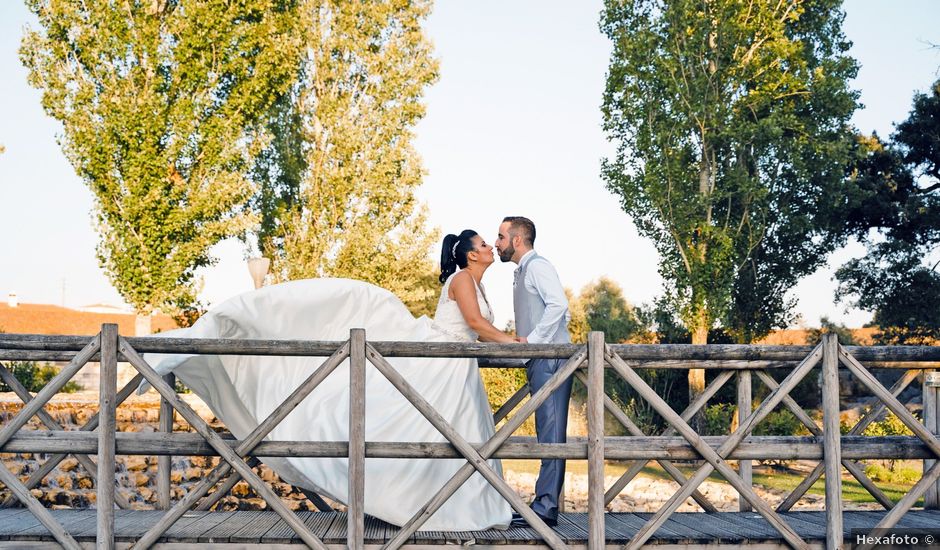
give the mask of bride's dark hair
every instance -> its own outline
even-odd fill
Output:
[[[478,233],[467,228],[458,235],[453,234],[449,234],[443,239],[440,266],[441,264],[441,272],[439,280],[442,284],[446,282],[447,278],[451,275],[456,272],[457,268],[466,268],[468,261],[467,255],[473,248],[472,238],[478,235]]]

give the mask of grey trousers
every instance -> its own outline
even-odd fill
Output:
[[[536,411],[535,416],[537,439],[539,443],[565,443],[568,414],[568,406],[572,387],[573,377],[569,377]],[[559,506],[559,495],[564,481],[565,467],[565,459],[542,459],[541,466],[535,488],[535,498],[530,506],[537,513],[548,518],[557,518]],[[528,362],[526,372],[531,394],[537,392],[566,361],[559,359],[535,359]]]

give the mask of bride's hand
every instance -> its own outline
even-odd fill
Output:
[[[514,339],[515,342],[520,343],[527,343],[527,338],[523,336],[516,336]]]

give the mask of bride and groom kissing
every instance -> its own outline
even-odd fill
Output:
[[[514,279],[515,337],[498,330],[481,281],[485,272],[495,261],[493,250],[474,230],[446,236],[442,247],[440,280],[443,285],[434,318],[414,317],[393,293],[362,281],[324,278],[290,281],[238,295],[209,310],[192,327],[154,335],[158,337],[346,341],[352,328],[363,328],[371,341],[568,343],[568,302],[554,266],[534,251],[536,232],[531,219],[507,216],[500,225],[495,248],[501,260],[517,264]],[[147,357],[162,375],[171,372],[204,401],[236,438],[243,439],[323,363],[324,358],[296,356],[177,355]],[[495,435],[495,424],[476,359],[387,357],[387,361],[468,443],[483,443]],[[395,525],[404,525],[428,503],[466,461],[458,459],[365,459],[365,513]],[[349,379],[347,362],[326,378],[269,434],[269,440],[334,442],[349,440]],[[377,369],[366,367],[365,441],[404,442],[443,442],[447,441]],[[425,521],[421,529],[466,531],[526,525],[501,494],[476,472]],[[348,469],[347,458],[266,457],[262,460],[286,482],[343,503],[348,502]],[[565,460],[542,460],[531,507],[547,524],[556,525]],[[571,385],[570,378],[535,411],[536,430],[539,443],[564,442]],[[525,365],[531,393],[543,386],[562,364],[562,360],[536,358]],[[490,458],[489,464],[502,476],[501,461]]]
[[[493,326],[493,314],[482,284],[483,273],[494,263],[493,250],[473,229],[445,237],[442,248],[440,281],[444,284],[435,323],[442,312],[440,308],[450,302],[456,303],[464,324],[482,341],[497,342],[548,343],[571,343],[567,327],[569,316],[567,298],[555,268],[534,250],[536,231],[534,223],[524,216],[505,217],[499,228],[495,248],[501,261],[518,264],[514,272],[513,289],[514,321],[517,336],[513,337]],[[530,505],[539,517],[551,527],[557,523],[558,501],[564,478],[565,460],[542,460],[535,488],[535,498]],[[566,441],[567,416],[572,380],[568,379],[536,412],[536,430],[539,443],[560,443]],[[537,392],[552,376],[563,363],[561,359],[533,359],[526,363],[526,375],[531,393]],[[513,513],[512,526],[526,526],[526,521],[517,513]]]

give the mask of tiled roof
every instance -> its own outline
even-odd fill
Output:
[[[48,304],[20,304],[12,309],[7,303],[0,303],[0,332],[30,334],[69,335],[93,335],[99,332],[103,323],[115,323],[119,325],[119,333],[128,336],[135,336],[135,314],[85,312]],[[165,315],[157,315],[152,318],[152,333],[179,328],[173,319]]]

